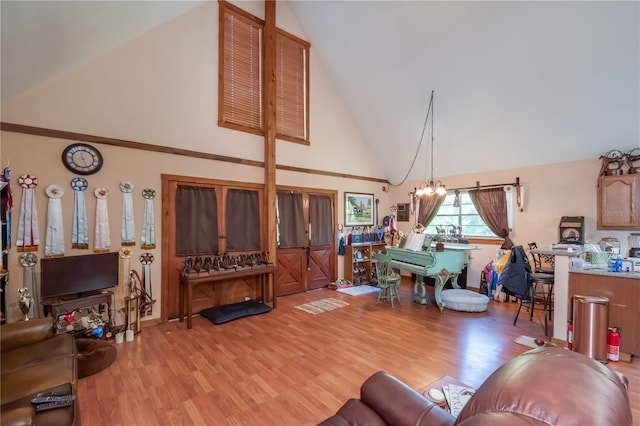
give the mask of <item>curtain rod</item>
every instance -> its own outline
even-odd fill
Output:
[[[516,183],[505,183],[486,185],[480,185],[480,181],[476,181],[476,185],[471,187],[465,187],[453,188],[447,190],[449,191],[461,191],[478,189],[482,189],[495,188],[502,187],[507,185],[520,186],[520,182],[519,177],[516,177],[515,182]]]

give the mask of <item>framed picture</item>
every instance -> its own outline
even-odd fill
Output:
[[[345,192],[345,226],[366,226],[373,225],[374,195],[372,194]]]

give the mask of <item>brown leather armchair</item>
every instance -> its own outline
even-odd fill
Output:
[[[361,388],[360,399],[351,399],[341,407],[335,415],[322,422],[322,426],[344,426],[357,424],[376,425],[430,425],[495,426],[510,425],[610,425],[625,426],[633,424],[627,391],[627,382],[624,377],[596,361],[581,354],[558,348],[551,347],[531,350],[511,360],[499,368],[480,386],[461,412],[457,419],[397,379],[384,372],[377,372],[364,382]]]
[[[56,391],[76,394],[78,376],[76,343],[72,335],[68,334],[55,335],[52,317],[45,317],[7,324],[0,326],[1,374],[0,400],[1,404],[0,421],[3,426],[14,425],[54,425],[59,426],[80,424],[78,397],[70,407],[58,408],[36,414],[30,400],[36,393]]]

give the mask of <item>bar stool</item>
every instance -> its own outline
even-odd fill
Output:
[[[548,322],[552,320],[553,302],[554,276],[551,274],[533,272],[529,274],[529,279],[531,283],[531,291],[532,295],[530,303],[530,320],[533,320],[534,309],[537,301],[542,300],[543,306],[545,336],[549,336],[548,326]]]

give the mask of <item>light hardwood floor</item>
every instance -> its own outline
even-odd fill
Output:
[[[86,426],[137,425],[312,425],[332,415],[348,398],[357,397],[361,383],[375,371],[385,370],[417,389],[447,374],[477,388],[499,365],[529,349],[513,342],[520,335],[543,337],[542,318],[536,317],[531,323],[526,315],[520,317],[517,326],[512,325],[517,304],[491,302],[486,313],[463,313],[447,310],[442,314],[432,305],[419,305],[411,302],[411,284],[403,282],[400,306],[391,307],[386,303],[376,304],[374,295],[351,296],[325,289],[279,298],[278,308],[267,314],[245,318],[218,326],[201,317],[194,317],[193,329],[187,330],[185,324],[176,321],[143,328],[134,341],[117,345],[118,355],[116,362],[101,373],[80,379],[78,388],[82,424]],[[630,378],[630,396],[635,424],[640,425],[640,360],[633,363],[608,364]],[[293,306],[324,298],[335,298],[350,303],[346,307],[314,316],[299,310]]]

